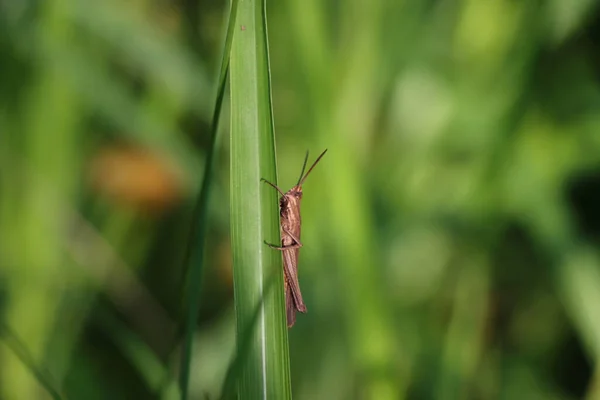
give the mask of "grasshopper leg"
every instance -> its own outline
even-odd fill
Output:
[[[284,246],[279,246],[272,244],[268,243],[265,239],[264,243],[272,249],[281,250],[281,251],[291,249],[303,247],[301,243],[295,243],[290,245]]]
[[[285,233],[291,237],[298,246],[298,248],[303,246],[303,245],[299,239],[287,229],[284,227],[282,228],[284,232]]]
[[[298,238],[294,235],[288,230],[284,228],[282,228],[284,232],[285,233],[291,237],[294,242],[294,243],[289,245],[283,246],[279,246],[272,244],[269,243],[265,241],[263,242],[266,244],[270,247],[274,249],[281,250],[293,249],[297,248],[301,248],[303,245]]]

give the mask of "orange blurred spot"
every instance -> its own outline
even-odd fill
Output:
[[[131,207],[143,211],[159,213],[171,207],[181,199],[183,192],[183,184],[168,161],[146,148],[120,145],[111,145],[100,150],[90,161],[89,178],[93,190],[120,205]]]

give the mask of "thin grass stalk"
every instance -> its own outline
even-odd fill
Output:
[[[195,207],[193,220],[195,224],[190,236],[184,261],[185,265],[189,267],[190,275],[188,281],[188,311],[181,362],[181,372],[179,382],[181,399],[184,400],[188,398],[191,356],[193,344],[193,338],[199,311],[205,246],[208,214],[208,203],[216,146],[219,121],[229,68],[230,52],[236,17],[238,0],[232,0],[224,48],[219,76],[217,96],[210,129],[211,135],[209,151],[207,156],[201,189]]]

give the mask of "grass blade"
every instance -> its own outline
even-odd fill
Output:
[[[252,315],[252,318],[244,333],[240,337],[234,358],[228,368],[221,392],[221,400],[227,400],[234,397],[234,391],[237,385],[237,381],[241,375],[246,358],[251,347],[251,343],[252,335],[261,315],[261,311],[264,305],[264,299],[273,288],[273,284],[277,279],[277,271],[273,271],[260,301],[256,305]]]
[[[57,386],[54,382],[48,371],[36,365],[36,363],[33,357],[25,345],[15,332],[6,325],[0,323],[0,338],[3,338],[5,343],[23,364],[46,390],[52,399],[57,400],[65,399],[56,388]]]
[[[222,106],[229,66],[230,52],[236,18],[238,0],[232,0],[225,43],[219,76],[217,97],[211,123],[211,130],[210,149],[207,156],[202,185],[195,208],[193,222],[197,225],[193,226],[186,251],[185,264],[189,269],[188,312],[186,324],[184,343],[181,362],[181,371],[179,383],[182,400],[187,399],[188,393],[193,336],[199,311],[199,307],[207,220],[209,192],[212,175],[213,159],[216,152],[216,142],[219,118]]]
[[[288,344],[285,317],[281,257],[280,253],[269,249],[262,241],[279,242],[278,194],[272,188],[260,182],[261,177],[276,183],[276,166],[272,110],[266,16],[266,5],[264,0],[248,0],[240,3],[232,48],[230,82],[231,100],[231,218],[235,300],[237,323],[237,348],[241,349],[247,339],[250,343],[237,386],[239,399],[291,399]],[[248,339],[255,306],[265,295],[254,331]],[[268,277],[275,270],[275,288],[280,288],[264,295]]]

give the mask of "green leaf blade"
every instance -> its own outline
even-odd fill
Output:
[[[281,254],[267,247],[263,241],[279,242],[278,196],[272,187],[260,182],[261,178],[276,182],[276,165],[271,100],[268,51],[264,1],[253,0],[240,2],[232,49],[230,70],[231,102],[231,218],[235,300],[238,338],[238,348],[252,323],[252,317],[255,306],[264,299],[248,352],[237,385],[239,399],[275,398],[280,399],[291,399],[287,330],[285,318]],[[264,293],[269,279],[274,275],[275,290]]]

